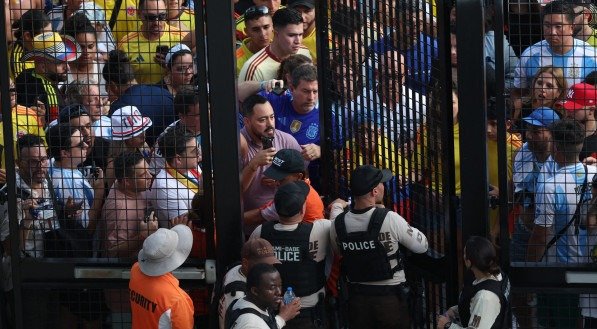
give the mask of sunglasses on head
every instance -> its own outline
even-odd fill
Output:
[[[167,17],[167,14],[165,13],[161,13],[156,15],[154,14],[146,14],[143,16],[144,20],[149,21],[165,21]]]
[[[249,20],[269,14],[269,8],[265,6],[252,6],[246,10],[244,14],[245,18],[245,20]]]

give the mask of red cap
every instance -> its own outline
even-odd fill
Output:
[[[585,83],[580,83],[572,86],[568,92],[566,99],[562,104],[562,105],[565,110],[571,111],[583,109],[584,107],[597,105],[597,89],[592,85]]]

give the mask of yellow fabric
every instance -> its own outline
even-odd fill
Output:
[[[166,170],[168,174],[179,181],[180,183],[196,194],[199,193],[199,188],[197,184],[186,177],[171,167],[166,163]]]
[[[45,133],[43,129],[40,125],[37,113],[31,109],[17,104],[12,110],[12,116],[11,116],[13,132],[13,139],[15,150],[15,160],[16,158],[16,140],[26,134],[30,134],[41,137],[44,141],[44,145],[46,145],[45,138]],[[6,163],[4,148],[5,142],[3,128],[0,124],[0,144],[2,147],[1,162],[0,168],[5,169]]]
[[[312,59],[315,64],[317,59],[316,38],[316,26],[311,33],[306,37],[304,37],[302,42],[304,46],[308,48],[312,58]]]
[[[172,20],[180,21],[181,24],[185,27],[180,29],[185,32],[191,31],[195,29],[195,16],[194,11],[193,11],[189,9],[185,9],[178,18]]]
[[[10,78],[14,81],[15,77],[19,75],[23,71],[35,67],[33,60],[23,61],[21,59],[25,51],[21,44],[17,42],[10,44],[8,51],[9,57],[9,74]]]
[[[593,29],[593,33],[586,42],[592,46],[595,47],[597,47],[597,39],[596,35],[597,33],[597,29]]]
[[[245,38],[242,42],[241,46],[236,50],[236,55],[237,65],[236,70],[237,78],[243,66],[246,61],[254,55],[248,48],[247,45],[250,41],[250,38]]]
[[[128,34],[134,32],[139,31],[142,22],[139,19],[137,15],[137,0],[122,0],[122,2],[114,27],[112,31],[115,40],[120,40]],[[115,0],[95,0],[93,1],[105,9],[105,15],[108,25],[114,8]]]
[[[119,42],[118,48],[126,52],[131,61],[137,82],[145,84],[153,84],[159,82],[165,74],[165,69],[153,60],[156,53],[156,47],[159,45],[165,45],[171,47],[180,42],[186,33],[181,32],[180,30],[167,24],[164,33],[158,40],[150,41],[145,38],[140,32],[136,32],[130,33]]]
[[[395,157],[396,152],[395,145],[388,138],[383,136],[380,134],[377,139],[377,146],[374,163],[379,166],[385,164],[384,168],[391,170],[395,175],[399,175],[400,162],[396,163],[392,161]],[[362,165],[369,164],[365,159],[364,151],[361,144],[358,148],[351,149],[350,145],[357,146],[357,141],[353,139],[352,141],[347,141],[345,147],[345,153],[357,162],[353,163],[354,167]]]

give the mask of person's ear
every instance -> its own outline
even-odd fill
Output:
[[[251,287],[250,290],[251,294],[255,296],[259,296],[259,294],[260,296],[259,291],[257,287]]]
[[[250,121],[248,117],[247,116],[243,116],[243,122],[245,127],[248,126],[249,126]]]

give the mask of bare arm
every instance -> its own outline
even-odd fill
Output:
[[[546,238],[551,232],[551,228],[539,225],[535,225],[533,229],[532,234],[529,240],[527,250],[527,260],[533,262],[539,262],[545,252],[546,244]]]

